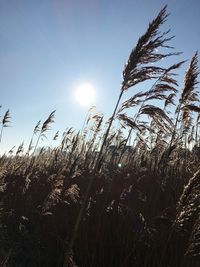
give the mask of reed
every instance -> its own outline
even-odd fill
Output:
[[[0,265],[10,267],[21,266],[40,267],[44,266],[97,267],[127,267],[131,266],[166,267],[198,267],[200,256],[199,238],[200,222],[200,204],[199,127],[200,109],[198,105],[199,97],[197,90],[199,69],[197,52],[192,58],[185,75],[182,91],[174,75],[185,62],[181,61],[166,68],[160,65],[160,60],[179,54],[175,52],[165,54],[161,48],[173,49],[168,43],[174,37],[169,37],[169,31],[161,32],[160,27],[168,17],[165,6],[149,25],[145,34],[141,36],[131,53],[123,72],[123,79],[117,103],[109,121],[105,123],[102,114],[90,110],[85,119],[81,131],[69,127],[62,133],[56,131],[49,145],[43,147],[36,153],[42,137],[48,137],[48,131],[54,122],[55,111],[51,112],[44,122],[38,121],[33,131],[27,151],[23,142],[16,148],[12,147],[8,153],[0,156]],[[146,91],[133,94],[128,100],[122,101],[124,94],[132,87],[150,80],[153,84]],[[9,109],[2,118],[1,139],[3,130],[11,122]],[[127,139],[132,130],[136,131],[132,146],[127,146]],[[120,123],[116,130],[113,126],[114,119],[119,119]],[[137,107],[135,114],[131,117],[127,112]],[[61,140],[56,147],[52,142]],[[168,108],[175,105],[175,111]],[[129,130],[128,136],[123,132]],[[159,106],[154,103],[159,100]],[[181,91],[178,99],[177,94]]]

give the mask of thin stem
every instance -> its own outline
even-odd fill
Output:
[[[177,115],[174,127],[171,138],[169,147],[168,152],[168,157],[170,154],[170,152],[174,139],[177,127],[180,113],[181,108],[181,104],[179,104],[178,109]]]
[[[111,126],[113,121],[120,102],[121,98],[123,94],[123,91],[121,91],[117,102],[114,110],[104,137],[103,143],[102,143],[100,151],[97,158],[95,166],[92,173],[86,190],[81,207],[78,215],[70,241],[66,251],[65,258],[64,262],[63,267],[68,267],[69,265],[70,254],[74,244],[81,221],[88,201],[89,195],[93,182],[94,175],[100,170],[100,161],[103,151],[103,149],[106,143],[106,141],[108,137]]]
[[[41,137],[41,131],[36,142],[35,147],[33,152],[33,156],[34,155],[38,145],[39,141]]]
[[[145,103],[147,99],[150,94],[151,91],[155,86],[164,76],[167,72],[166,70],[161,76],[162,77],[160,77],[155,81],[151,87],[151,88],[147,94],[146,95],[138,111],[135,115],[134,118],[134,122],[136,122],[136,121],[139,116],[141,111],[144,106]],[[124,150],[123,148],[119,158],[118,163],[120,162],[125,150],[125,148],[131,136],[133,129],[134,128],[131,128],[128,135],[124,145]]]
[[[101,166],[100,167],[100,163],[104,147],[106,143],[110,130],[111,127],[115,116],[121,99],[124,91],[122,89],[120,94],[114,110],[113,113],[112,118],[111,116],[110,121],[108,127],[104,136],[103,142],[100,149],[97,159],[95,166],[95,168],[97,172],[99,171]]]

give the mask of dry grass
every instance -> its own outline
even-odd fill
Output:
[[[157,52],[157,48],[171,48],[167,43],[173,38],[168,36],[168,32],[161,32],[160,27],[168,17],[165,6],[150,24],[146,32],[138,41],[131,53],[123,73],[123,80],[118,100],[110,120],[104,123],[102,114],[89,112],[80,133],[69,127],[63,134],[56,132],[52,140],[61,138],[59,146],[52,148],[48,147],[38,148],[42,137],[46,135],[54,120],[54,110],[43,123],[39,121],[35,126],[27,151],[22,143],[16,150],[12,148],[9,153],[0,157],[0,265],[10,267],[19,266],[41,267],[45,266],[112,267],[146,267],[198,267],[200,260],[199,234],[200,228],[200,174],[199,155],[200,151],[198,94],[197,89],[199,71],[197,53],[192,58],[185,76],[184,85],[179,98],[177,94],[180,89],[174,73],[183,65],[184,60],[166,68],[159,66],[160,60],[176,55],[175,52],[167,54]],[[127,100],[121,103],[122,97],[131,86],[153,79],[152,87],[143,92],[137,93]],[[10,115],[9,111],[3,116],[0,140],[2,137],[4,127],[8,126]],[[174,114],[169,114],[169,105],[175,105],[175,98],[179,100]],[[119,119],[121,123],[120,129],[114,129],[112,123],[114,119]],[[127,143],[134,130],[135,138],[131,147],[127,147]],[[134,116],[130,117],[127,113],[133,106],[138,108]],[[124,126],[130,130],[126,137],[123,133]],[[155,100],[160,102],[156,107]]]

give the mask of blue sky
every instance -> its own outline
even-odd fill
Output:
[[[22,0],[0,0],[0,92],[1,116],[9,108],[12,116],[11,127],[5,129],[1,149],[10,148],[14,145],[18,146],[22,141],[28,142],[32,134],[33,129],[38,120],[45,120],[51,111],[56,110],[55,123],[48,135],[50,139],[57,130],[63,131],[67,127],[81,128],[86,112],[86,108],[81,107],[74,101],[73,92],[78,85],[85,82],[89,82],[95,87],[97,96],[96,105],[98,111],[102,112],[108,117],[111,113],[119,93],[123,67],[131,50],[137,42],[139,36],[144,33],[149,23],[164,5],[168,3],[168,12],[171,13],[165,26],[172,29],[171,33],[177,37],[170,43],[179,51],[184,51],[183,55],[174,61],[189,59],[200,46],[200,36],[199,32],[200,18],[200,0],[184,0],[180,1],[174,0],[165,1],[161,0],[56,0],[36,0],[32,1]],[[180,70],[180,75],[183,75],[187,65]],[[134,89],[130,89],[129,94],[134,93]]]

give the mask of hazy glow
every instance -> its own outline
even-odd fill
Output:
[[[94,104],[95,98],[95,92],[94,88],[91,84],[87,83],[83,84],[82,84],[76,89],[75,94],[75,98],[80,105],[85,106],[90,106]]]

